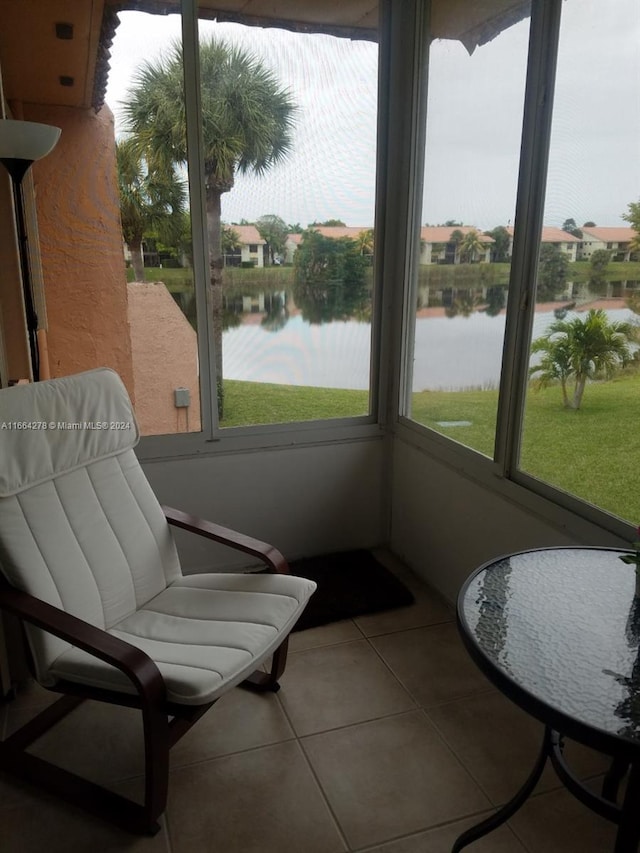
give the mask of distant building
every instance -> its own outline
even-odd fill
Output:
[[[327,226],[315,225],[310,227],[324,236],[333,239],[338,239],[346,237],[353,240],[358,240],[360,234],[372,230],[366,226]]]
[[[226,266],[238,266],[249,263],[256,267],[264,267],[265,263],[265,252],[266,242],[260,235],[255,225],[230,225],[229,228],[239,236],[240,248],[231,252],[225,253],[224,257]]]
[[[578,253],[580,259],[589,260],[595,250],[608,250],[611,254],[611,259],[617,261],[630,261],[632,253],[628,246],[637,234],[632,227],[590,227],[582,229],[583,235]]]
[[[483,246],[482,251],[474,252],[471,262],[488,263],[491,259],[491,248],[495,241],[490,236],[483,234],[481,230],[473,226],[423,226],[420,233],[421,241],[420,264],[459,264],[461,260],[460,244],[451,239],[452,234],[456,231],[462,232],[463,237],[472,232],[476,231]]]
[[[302,238],[302,234],[298,233],[291,233],[286,236],[285,247],[284,260],[286,264],[292,264],[294,259],[295,252],[296,252]]]
[[[581,239],[557,227],[543,226],[541,237],[541,244],[549,244],[556,245],[562,253],[566,254],[571,262],[577,261],[578,257],[579,248],[581,244]],[[514,229],[510,225],[506,229],[510,237],[509,247],[507,253],[510,258],[512,254]]]
[[[315,225],[308,228],[318,232],[325,237],[335,239],[348,238],[355,241],[359,241],[360,235],[364,232],[368,232],[374,230],[366,226],[317,226]],[[303,236],[302,234],[292,234],[288,234],[285,244],[285,263],[293,263],[294,256],[297,249]],[[370,255],[370,251],[364,253]]]

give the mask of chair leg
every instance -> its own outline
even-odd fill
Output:
[[[284,672],[286,664],[288,649],[288,637],[286,637],[282,644],[277,648],[273,655],[271,668],[269,672],[257,671],[253,673],[246,679],[242,682],[242,686],[261,692],[276,692],[281,688],[278,680]]]
[[[166,808],[168,788],[170,738],[169,723],[167,714],[155,707],[143,708],[144,745],[145,753],[145,794],[144,815],[145,831],[155,835],[158,826],[157,821]]]
[[[26,751],[32,743],[83,701],[79,696],[64,696],[5,740],[0,742],[0,768],[104,819],[134,833],[154,835],[160,830],[158,819],[165,809],[167,799],[170,738],[168,716],[161,709],[151,706],[143,709],[145,761],[145,801],[143,807],[78,775]]]

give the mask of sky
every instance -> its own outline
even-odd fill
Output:
[[[271,169],[264,177],[237,176],[234,188],[223,196],[222,213],[225,222],[252,221],[265,214],[276,214],[290,224],[339,219],[352,226],[372,227],[374,216],[377,78],[377,44],[317,35],[301,35],[274,29],[245,28],[238,25],[201,22],[201,37],[212,33],[249,49],[267,65],[291,94],[297,106],[293,150],[286,162]],[[600,225],[626,225],[621,218],[629,203],[640,197],[640,4],[636,0],[565,0],[563,12],[545,218],[545,224],[558,226],[571,217],[580,225],[589,219]],[[423,214],[423,225],[455,220],[484,229],[513,223],[525,79],[529,21],[521,21],[470,55],[458,41],[435,41],[431,47]],[[155,16],[123,12],[111,53],[111,68],[106,100],[116,116],[116,131],[122,130],[118,104],[124,101],[137,67],[163,53],[180,32],[178,16]]]

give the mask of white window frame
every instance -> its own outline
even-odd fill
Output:
[[[535,285],[544,211],[562,0],[532,0],[532,7],[514,232],[494,453],[491,459],[407,417],[411,396],[411,370],[415,321],[415,283],[410,280],[406,289],[403,331],[404,353],[397,434],[399,438],[423,450],[457,471],[524,507],[560,529],[582,533],[587,543],[593,535],[592,523],[626,540],[633,538],[633,526],[588,502],[529,475],[518,468],[528,374],[529,353],[535,305]],[[426,97],[414,102],[418,112],[415,123],[417,127],[426,127]],[[428,63],[428,47],[417,45],[415,59],[422,71]],[[424,139],[414,132],[414,146],[424,146]],[[414,219],[413,232],[419,242],[419,224]],[[423,150],[412,155],[417,162],[424,154]]]
[[[194,284],[197,315],[198,354],[200,371],[201,416],[202,430],[197,433],[143,437],[138,447],[138,456],[143,460],[149,460],[254,450],[275,447],[377,438],[383,438],[383,429],[378,421],[381,354],[380,310],[383,271],[376,252],[373,278],[369,405],[369,414],[355,417],[220,428],[218,420],[215,378],[216,374],[211,313],[208,309],[208,258],[206,238],[206,209],[204,191],[204,161],[201,142],[202,136],[199,80],[198,33],[198,0],[181,0],[185,88],[185,104],[191,204]],[[375,222],[376,234],[383,234],[386,211],[377,196]],[[378,103],[378,126],[380,129],[383,105]],[[379,93],[384,93],[385,87],[380,84],[381,71],[379,66]],[[380,168],[382,157],[378,149],[376,168]]]

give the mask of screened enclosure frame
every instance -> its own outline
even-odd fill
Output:
[[[229,427],[220,427],[215,390],[216,370],[213,329],[208,292],[209,265],[206,227],[205,176],[202,136],[198,23],[199,5],[197,0],[180,0],[183,48],[185,103],[193,257],[194,287],[196,306],[202,430],[198,433],[144,436],[138,450],[142,459],[156,459],[250,449],[257,446],[262,448],[363,438],[382,437],[376,414],[380,409],[378,373],[380,362],[380,310],[382,272],[378,252],[374,255],[372,301],[371,346],[369,364],[369,413],[350,417]],[[379,195],[377,191],[373,226],[382,233]],[[381,122],[379,115],[377,137],[378,152],[376,166],[380,164]],[[382,89],[378,72],[378,93]]]
[[[526,473],[519,468],[528,373],[529,351],[533,323],[540,237],[542,230],[552,126],[553,102],[561,22],[562,0],[532,0],[514,233],[493,458],[489,458],[413,420],[409,416],[411,401],[415,304],[417,289],[415,259],[420,238],[420,201],[413,200],[410,229],[415,243],[407,252],[402,336],[403,352],[400,370],[398,409],[398,435],[446,464],[558,524],[558,507],[627,539],[633,538],[633,527],[621,519],[583,500]],[[429,157],[422,129],[426,127],[429,42],[415,40],[414,80],[419,85],[412,102],[418,113],[414,122],[412,159],[417,165]],[[420,33],[424,18],[423,4],[417,0],[414,9],[413,30]]]
[[[493,459],[486,457],[412,420],[409,416],[413,337],[411,325],[417,284],[420,217],[425,150],[431,3],[427,0],[382,0],[379,5],[378,114],[375,216],[376,250],[373,279],[369,414],[347,418],[219,428],[214,387],[215,368],[210,313],[207,309],[207,255],[198,76],[198,5],[196,0],[181,0],[189,162],[202,410],[202,433],[189,435],[144,437],[139,448],[142,460],[381,438],[390,435],[410,443],[481,483],[557,524],[559,509],[629,540],[631,525],[591,504],[521,471],[518,466],[522,434],[539,240],[544,209],[562,0],[532,0],[514,235]]]

